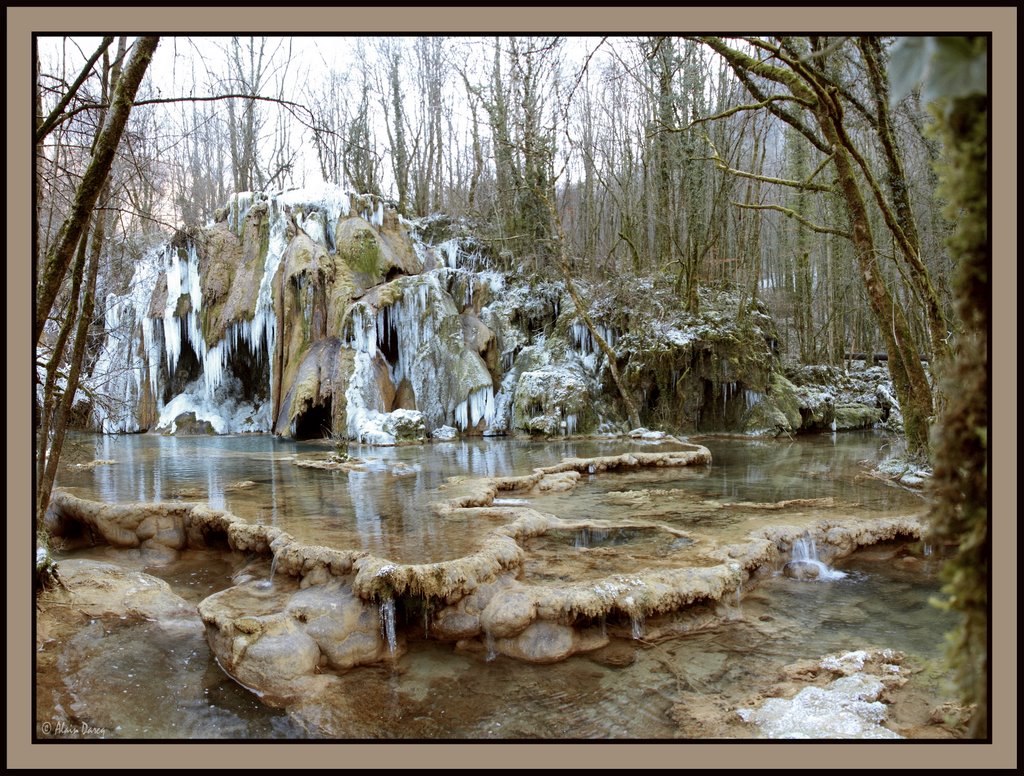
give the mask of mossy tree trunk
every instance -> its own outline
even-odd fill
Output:
[[[951,652],[963,701],[976,706],[968,730],[973,737],[987,738],[989,727],[987,712],[989,663],[988,626],[988,588],[991,566],[988,502],[989,447],[988,443],[990,379],[988,356],[991,321],[990,258],[988,232],[988,102],[984,94],[954,100],[939,123],[946,147],[941,193],[948,203],[946,216],[956,223],[956,230],[947,243],[959,263],[956,283],[958,310],[964,330],[958,341],[955,356],[942,375],[948,400],[941,417],[936,438],[933,488],[932,541],[957,544],[957,555],[943,569],[950,607],[962,613],[963,619],[953,636]]]

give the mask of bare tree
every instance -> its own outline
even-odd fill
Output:
[[[97,279],[106,225],[105,206],[109,191],[109,174],[140,84],[159,41],[156,36],[136,40],[123,72],[121,66],[126,41],[122,40],[117,59],[113,63],[105,59],[102,78],[103,103],[109,91],[111,108],[100,119],[100,126],[91,151],[91,160],[74,196],[74,203],[47,255],[37,294],[36,343],[38,347],[56,296],[65,279],[73,255],[77,255],[71,277],[72,314],[64,318],[46,365],[46,384],[44,388],[44,406],[41,413],[37,453],[36,519],[40,522],[47,509],[71,409],[78,387],[95,301]],[[56,379],[73,327],[74,339],[59,405],[54,409]],[[90,249],[89,244],[89,225],[97,205]],[[86,269],[86,252],[90,255]]]

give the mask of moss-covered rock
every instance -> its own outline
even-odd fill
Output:
[[[796,387],[779,373],[773,373],[769,382],[770,386],[768,393],[761,395],[752,402],[743,418],[742,430],[746,433],[758,435],[776,435],[784,433],[789,434],[799,430],[802,419]]]
[[[882,419],[882,411],[878,408],[855,403],[836,404],[835,411],[835,430],[850,430],[871,428]]]

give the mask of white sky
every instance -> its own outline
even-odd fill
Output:
[[[146,77],[162,98],[206,95],[211,93],[209,86],[226,68],[231,36],[165,36],[161,40]],[[286,73],[285,99],[306,104],[308,90],[331,69],[341,72],[357,70],[360,64],[355,50],[361,40],[371,65],[376,59],[375,43],[379,38],[350,36],[298,36],[289,38],[267,38],[267,53],[279,50],[282,60],[291,42],[291,57]],[[99,45],[101,38],[76,36],[72,39],[40,36],[38,42],[44,72],[56,72],[56,64],[64,55],[68,63],[65,80],[71,82],[86,59]],[[471,67],[476,63],[485,68],[490,66],[489,39],[474,37],[454,37],[447,40],[448,52],[456,63]],[[318,181],[320,176],[312,141],[306,128],[294,123],[291,141],[301,149],[298,166],[309,184]],[[449,76],[448,93],[454,122],[459,132],[468,132],[469,110],[461,80],[453,70]],[[600,38],[579,36],[565,39],[563,55],[572,78],[584,60],[598,45]],[[388,141],[384,126],[378,126],[377,139],[382,151]],[[415,93],[415,83],[403,83],[409,102]],[[264,96],[275,96],[275,88],[269,85],[260,90]],[[390,176],[390,165],[385,158],[383,169],[386,176]],[[590,64],[593,68],[602,58],[600,52]],[[484,82],[487,76],[481,71],[476,81]],[[168,106],[174,116],[181,108]],[[486,131],[484,118],[481,111],[482,130]],[[379,111],[375,95],[374,106]]]

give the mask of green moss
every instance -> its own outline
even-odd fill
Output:
[[[989,396],[988,332],[991,326],[987,215],[988,103],[986,95],[976,95],[939,106],[937,126],[944,142],[945,156],[939,170],[941,182],[939,194],[948,203],[944,213],[957,225],[947,244],[959,270],[955,281],[963,333],[959,336],[956,360],[945,368],[942,378],[948,400],[936,432],[931,540],[958,546],[957,554],[946,563],[942,571],[949,607],[961,613],[963,619],[950,638],[950,661],[955,670],[962,703],[977,705],[968,730],[972,737],[988,736],[988,587],[991,565],[988,502],[988,456]]]
[[[192,308],[191,299],[190,294],[184,294],[179,297],[175,311],[174,316],[178,318],[182,318],[188,315]]]
[[[875,407],[869,407],[865,404],[839,404],[835,406],[835,421],[837,430],[846,430],[871,428],[876,423],[881,421],[881,410]]]
[[[773,402],[786,419],[790,429],[799,429],[801,422],[801,416],[796,388],[792,383],[779,373],[775,372],[771,376],[769,393]]]
[[[382,257],[380,247],[374,234],[365,230],[356,234],[353,239],[343,246],[339,246],[338,251],[339,256],[355,271],[375,278],[381,274]]]

